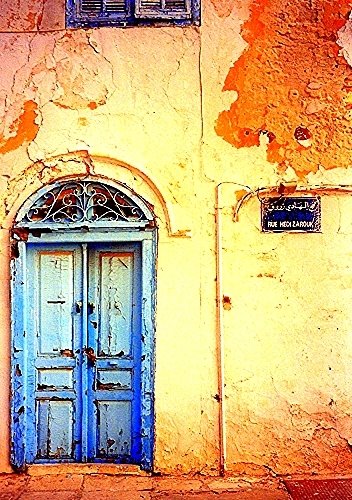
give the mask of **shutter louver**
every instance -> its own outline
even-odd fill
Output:
[[[123,14],[127,13],[126,0],[81,0],[81,12],[86,15],[93,14],[97,14],[106,12],[108,14]]]
[[[91,13],[89,12],[95,13],[100,12],[102,8],[102,4],[101,0],[81,0],[81,7],[82,13],[87,14]]]
[[[157,18],[169,20],[172,19],[187,19],[191,17],[190,0],[136,0],[136,17],[143,18]]]
[[[165,6],[168,10],[168,8],[175,9],[179,9],[186,10],[186,2],[183,0],[165,0]]]
[[[106,6],[106,11],[109,13],[113,12],[122,13],[126,12],[127,8],[126,10],[125,0],[105,0]]]
[[[158,0],[141,0],[140,3],[141,7],[144,8],[161,8],[161,2]]]

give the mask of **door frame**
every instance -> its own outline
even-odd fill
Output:
[[[156,276],[157,230],[155,226],[150,227],[94,227],[94,226],[69,229],[66,224],[65,230],[57,227],[53,231],[37,230],[33,228],[16,230],[15,223],[13,245],[14,249],[11,264],[11,353],[11,388],[12,392],[11,409],[11,463],[15,469],[22,470],[27,467],[30,450],[27,449],[27,432],[26,423],[28,411],[25,398],[27,386],[27,358],[26,354],[27,338],[27,308],[26,297],[29,284],[27,279],[26,262],[26,251],[28,243],[35,244],[55,243],[59,244],[72,243],[103,243],[110,244],[119,243],[138,242],[141,246],[142,273],[141,278],[141,305],[142,311],[141,332],[143,340],[141,344],[141,385],[140,389],[141,413],[141,469],[152,472],[154,453],[154,403],[155,339]],[[19,213],[34,199],[38,199],[43,190],[39,190],[37,196],[33,195],[25,203]],[[139,199],[139,206],[146,206],[144,202]],[[109,184],[119,185],[110,181]],[[106,184],[105,178],[102,182]]]

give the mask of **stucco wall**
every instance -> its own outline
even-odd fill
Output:
[[[8,470],[9,300],[9,232],[15,212],[24,200],[43,184],[63,176],[89,172],[123,181],[154,205],[160,228],[158,263],[158,287],[156,349],[156,432],[155,469],[164,473],[219,472],[219,456],[215,270],[215,189],[218,182],[232,182],[221,190],[223,286],[232,306],[222,311],[224,323],[227,467],[231,473],[339,472],[349,470],[350,410],[352,399],[349,388],[350,353],[350,193],[338,194],[338,187],[352,184],[350,164],[351,56],[349,2],[333,0],[279,2],[275,0],[202,0],[202,27],[65,30],[63,3],[22,0],[20,16],[16,15],[14,2],[5,2],[0,21],[0,49],[5,61],[0,77],[1,294],[3,302],[1,328],[0,371],[5,381],[0,392],[0,470]],[[261,234],[259,200],[255,195],[240,208],[236,223],[233,219],[234,207],[246,191],[276,186],[281,182],[296,182],[299,190],[314,186],[322,196],[322,235]]]
[[[262,475],[270,471],[281,474],[318,473],[348,473],[351,468],[351,393],[349,373],[352,359],[351,340],[351,312],[347,304],[351,304],[351,196],[343,194],[318,192],[322,197],[322,234],[263,233],[260,229],[260,201],[255,194],[245,204],[234,223],[232,202],[233,192],[228,185],[223,194],[224,208],[222,223],[226,230],[223,238],[224,294],[227,298],[224,311],[224,329],[226,401],[228,468],[234,472],[251,471]]]

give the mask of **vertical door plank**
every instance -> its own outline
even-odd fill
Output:
[[[141,307],[141,315],[143,319],[141,327],[143,341],[141,345],[141,388],[143,403],[141,407],[142,450],[141,461],[142,468],[146,470],[152,470],[153,464],[154,421],[154,375],[155,369],[154,348],[155,334],[154,327],[156,279],[155,267],[156,257],[156,244],[155,240],[144,240],[142,244],[141,287],[142,306]]]
[[[90,302],[95,303],[88,320],[90,346],[93,342],[97,349],[97,359],[94,367],[90,366],[91,382],[89,386],[91,421],[96,423],[92,428],[90,439],[92,457],[100,461],[105,459],[125,463],[140,463],[140,416],[140,342],[141,306],[138,287],[138,271],[140,263],[140,246],[136,244],[123,244],[117,245],[97,244],[91,247],[89,262],[89,274]]]
[[[104,356],[116,356],[114,355],[126,356],[131,353],[132,321],[132,300],[133,292],[132,288],[133,278],[133,253],[108,253],[102,252],[100,260],[100,302],[102,306],[101,310],[99,355]]]
[[[39,281],[40,285],[39,306],[40,313],[39,340],[39,350],[40,354],[44,354],[59,353],[65,349],[72,350],[73,332],[72,312],[74,291],[73,266],[73,252],[41,252],[39,256]]]
[[[28,448],[27,459],[29,463],[35,461],[51,463],[63,460],[81,460],[81,430],[80,426],[81,398],[76,396],[81,393],[81,333],[82,321],[80,308],[75,305],[82,301],[82,260],[81,249],[76,245],[52,245],[34,244],[29,247],[27,264],[28,270],[28,295],[27,302],[30,306],[28,337],[28,371],[27,375],[28,387],[27,397],[30,418],[27,419],[27,438]]]
[[[89,446],[89,433],[90,429],[89,414],[89,408],[88,387],[91,383],[89,369],[89,363],[85,354],[82,358],[81,369],[81,393],[79,396],[82,402],[81,413],[80,417],[81,421],[80,425],[82,429],[81,436],[82,461],[87,462],[90,453]],[[80,342],[82,353],[89,346],[88,335],[88,247],[86,243],[81,243],[82,259],[82,326]]]
[[[27,385],[27,373],[25,360],[27,359],[27,339],[28,335],[27,328],[27,285],[26,262],[26,246],[25,242],[19,241],[18,246],[19,256],[11,261],[11,296],[12,300],[11,307],[12,341],[12,367],[11,372],[12,392],[11,441],[12,439],[11,454],[11,462],[16,468],[20,469],[24,467],[28,453],[27,426],[28,401],[26,401]],[[33,391],[34,387],[29,389]]]
[[[37,420],[36,418],[37,426],[37,434],[38,444],[37,453],[37,457],[44,457],[48,456],[49,452],[48,439],[49,417],[49,400],[45,400],[38,402],[37,407]]]

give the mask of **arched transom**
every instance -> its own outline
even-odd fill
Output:
[[[154,219],[153,215],[146,203],[124,186],[112,184],[85,178],[87,179],[73,179],[49,185],[40,190],[27,200],[19,212],[16,222],[16,226],[23,227],[60,227],[64,226],[75,227],[89,226],[102,227],[131,226],[144,227]]]

